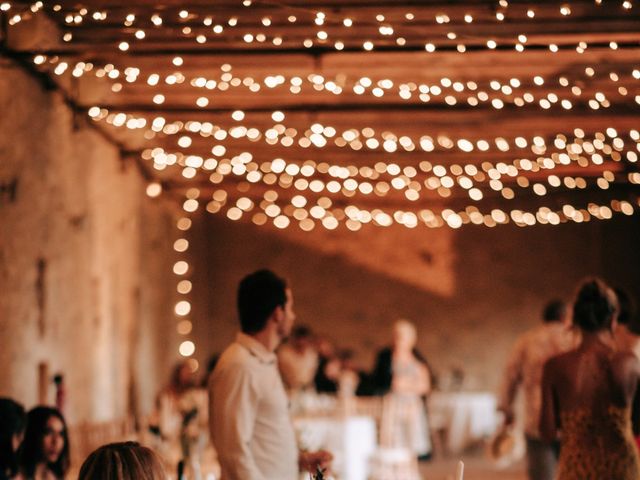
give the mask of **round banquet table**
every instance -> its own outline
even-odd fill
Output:
[[[369,461],[376,448],[376,426],[373,418],[365,416],[326,416],[302,416],[294,417],[293,422],[299,447],[310,451],[314,451],[322,449],[331,452],[333,456],[332,470],[340,480],[367,480],[369,473]]]

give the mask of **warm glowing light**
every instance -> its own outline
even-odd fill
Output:
[[[180,300],[182,301],[177,302],[174,308],[176,315],[181,316],[185,316],[189,314],[191,310],[191,303],[185,300]]]
[[[185,341],[181,343],[179,347],[179,354],[185,357],[189,357],[192,356],[195,352],[195,344],[191,341]]]
[[[149,197],[154,198],[159,196],[162,192],[162,187],[160,183],[157,182],[153,182],[148,185],[146,189],[146,193]]]

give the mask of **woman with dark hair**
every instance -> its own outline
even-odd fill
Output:
[[[24,408],[16,402],[8,398],[0,398],[0,480],[8,480],[14,478],[18,472],[17,452],[22,441],[26,422],[26,416]]]
[[[594,279],[583,283],[579,290],[573,309],[573,323],[581,332],[582,340],[578,348],[567,353],[554,357],[545,364],[542,385],[543,401],[540,428],[543,438],[550,442],[555,441],[560,430],[561,448],[556,480],[584,480],[588,479],[633,480],[640,478],[640,461],[633,437],[633,430],[638,431],[640,426],[640,396],[637,391],[640,378],[640,362],[631,352],[618,350],[615,344],[613,333],[615,329],[618,306],[615,293],[600,280]]]
[[[20,452],[20,473],[25,480],[58,480],[64,478],[69,468],[70,463],[69,444],[66,422],[60,412],[55,408],[40,406],[29,411],[27,417],[27,425],[24,440]]]
[[[78,480],[165,480],[167,477],[161,462],[157,455],[150,449],[142,446],[136,442],[112,443],[101,447],[89,455],[81,467]]]

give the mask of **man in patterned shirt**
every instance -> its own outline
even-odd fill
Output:
[[[527,450],[527,471],[529,480],[553,480],[558,451],[558,445],[550,445],[542,441],[539,430],[541,403],[541,382],[544,363],[552,357],[570,350],[577,345],[575,335],[571,330],[567,305],[561,301],[555,300],[547,304],[543,312],[544,323],[524,333],[517,341],[508,360],[499,400],[499,409],[504,413],[506,427],[514,424],[514,414],[513,407],[518,390],[522,389],[524,400],[524,427]]]

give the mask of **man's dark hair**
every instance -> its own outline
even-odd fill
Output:
[[[269,270],[264,269],[255,272],[247,276],[240,282],[238,290],[237,303],[242,333],[254,334],[263,330],[269,317],[273,312],[276,307],[285,305],[286,301],[286,290],[287,286],[286,281]]]
[[[640,327],[638,318],[636,318],[636,306],[634,301],[627,291],[621,288],[614,288],[614,291],[618,300],[619,310],[617,320],[620,324],[626,325],[629,330],[636,335],[640,335]]]
[[[542,317],[544,322],[548,323],[560,321],[565,317],[567,313],[568,307],[566,303],[558,299],[555,299],[546,304],[544,308]]]

